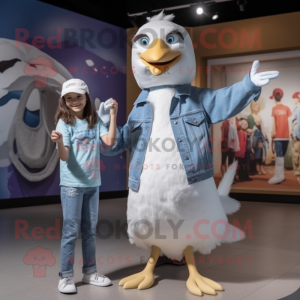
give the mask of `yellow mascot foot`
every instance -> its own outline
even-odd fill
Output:
[[[120,287],[121,285],[125,289],[136,289],[136,288],[140,290],[149,288],[153,285],[154,281],[154,278],[153,271],[144,269],[142,272],[140,272],[124,278],[119,282]]]
[[[186,283],[188,290],[193,294],[200,296],[202,296],[203,293],[211,295],[217,295],[216,291],[224,291],[224,290],[221,285],[214,281],[208,278],[204,277],[199,274],[195,265],[192,260],[193,254],[193,248],[189,245],[184,251],[184,253],[189,271],[190,274],[188,279]]]
[[[160,251],[160,247],[152,246],[151,255],[146,266],[144,270],[140,272],[124,278],[119,282],[120,287],[121,285],[125,289],[136,289],[136,288],[140,290],[149,288],[153,285],[154,281],[154,278],[153,271],[161,250]]]
[[[188,290],[193,294],[200,296],[202,296],[202,292],[203,293],[211,295],[217,295],[216,291],[223,291],[223,289],[221,285],[214,281],[208,278],[202,276],[197,272],[198,273],[190,274],[190,275],[186,283]]]

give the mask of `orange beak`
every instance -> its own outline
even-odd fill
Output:
[[[148,67],[150,71],[153,75],[158,76],[169,70],[180,58],[181,52],[173,50],[163,40],[158,38],[158,39],[153,40],[148,49],[144,52],[139,55],[143,63]]]

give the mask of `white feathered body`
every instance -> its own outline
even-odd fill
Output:
[[[189,245],[193,246],[194,251],[198,251],[203,254],[209,254],[215,247],[223,242],[234,242],[244,238],[244,232],[229,224],[226,214],[232,213],[238,210],[240,206],[239,202],[228,197],[235,171],[228,171],[221,183],[218,192],[213,178],[208,179],[188,185],[186,174],[175,140],[170,122],[170,106],[172,98],[175,92],[175,88],[164,88],[150,92],[147,99],[151,104],[153,115],[153,121],[150,138],[145,156],[144,165],[140,179],[140,186],[138,192],[129,189],[127,214],[128,222],[128,231],[130,242],[145,249],[150,249],[152,245],[158,246],[166,256],[172,259],[181,259],[184,249]],[[175,230],[178,225],[180,230]]]

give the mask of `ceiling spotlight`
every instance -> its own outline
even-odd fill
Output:
[[[196,11],[198,15],[204,14],[203,13],[203,8],[202,7],[198,7]]]
[[[218,17],[218,13],[217,12],[212,16],[212,20],[216,20]]]
[[[237,0],[237,5],[239,5],[240,11],[245,11],[245,7],[247,3],[247,0]]]

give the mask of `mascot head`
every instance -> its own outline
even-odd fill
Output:
[[[195,76],[196,67],[194,50],[192,41],[187,31],[182,27],[172,22],[174,15],[164,15],[163,11],[160,13],[150,18],[147,18],[148,22],[140,28],[132,40],[132,62],[133,72],[138,85],[142,89],[160,85],[175,85],[190,84],[193,80]]]

